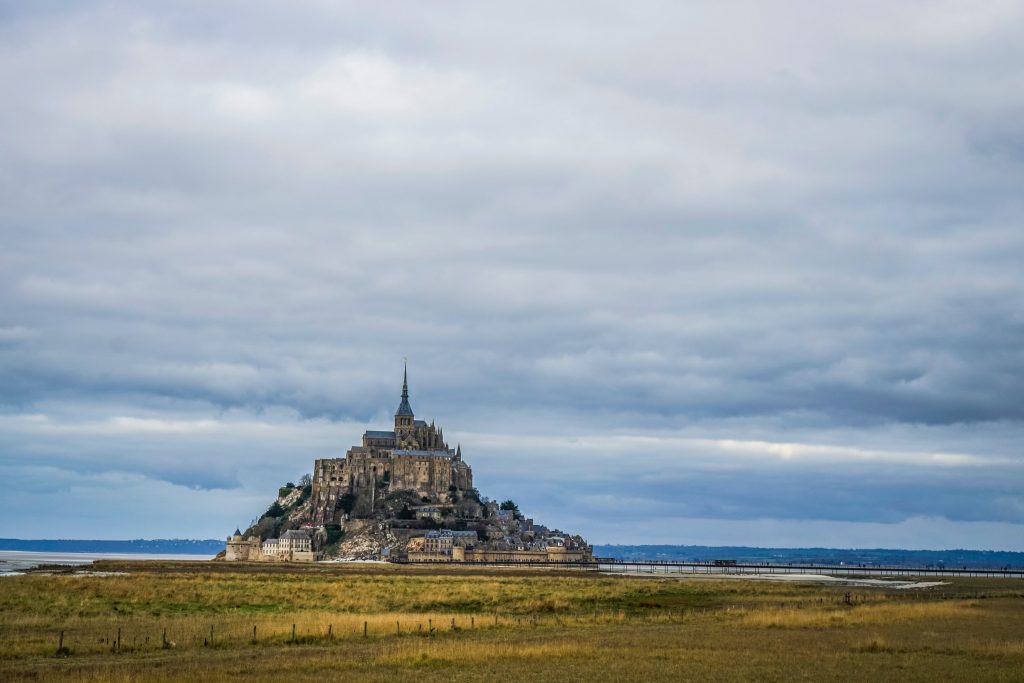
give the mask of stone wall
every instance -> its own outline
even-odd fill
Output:
[[[339,512],[336,508],[338,498],[348,491],[348,475],[344,459],[315,459],[310,501],[311,519],[313,524],[329,524],[338,523]]]
[[[390,491],[412,489],[419,495],[436,496],[444,500],[448,499],[449,488],[452,484],[452,458],[448,456],[422,455],[409,455],[401,454],[391,456],[391,476]]]

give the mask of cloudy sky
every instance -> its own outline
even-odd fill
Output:
[[[1024,549],[1024,6],[1019,2],[723,2],[495,3],[183,2],[0,3],[0,477],[0,537],[220,537],[264,511],[279,484],[311,470],[313,458],[341,456],[366,428],[385,428],[398,404],[403,356],[409,358],[413,409],[460,443],[484,495],[516,499],[527,514],[600,542]]]

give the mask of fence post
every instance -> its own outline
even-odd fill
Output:
[[[329,623],[328,632],[328,639],[333,639],[333,625]]]
[[[368,623],[369,622],[365,621],[364,622],[363,636],[364,638],[368,636]]]
[[[212,647],[214,643],[214,627],[211,623],[210,630],[210,635],[209,640],[211,648]]]
[[[295,643],[296,639],[296,625],[294,622],[292,626],[291,642]]]
[[[257,639],[257,627],[254,623],[252,634],[252,643],[256,645]]]
[[[119,626],[117,630],[117,635],[116,648],[119,653],[121,649],[121,629]]]

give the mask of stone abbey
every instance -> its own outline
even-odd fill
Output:
[[[279,489],[276,502],[243,533],[238,530],[226,540],[225,561],[275,562],[313,562],[330,557],[428,562],[589,562],[592,558],[591,549],[582,537],[547,528],[522,515],[512,500],[499,503],[482,496],[474,487],[471,467],[463,461],[461,447],[450,448],[439,425],[416,419],[409,400],[407,367],[392,431],[365,431],[360,444],[349,448],[344,457],[315,460],[312,475],[303,476],[298,486],[290,482]]]
[[[416,419],[409,401],[407,367],[404,372],[401,400],[394,417],[394,429],[389,431],[366,431],[362,437],[362,443],[349,449],[344,458],[319,459],[315,461],[312,479],[311,512],[312,522],[317,525],[341,523],[344,514],[339,504],[346,496],[365,495],[370,497],[371,510],[377,490],[386,486],[388,492],[408,490],[432,503],[449,503],[458,492],[473,489],[472,470],[462,459],[461,447],[450,448],[444,439],[443,431],[439,426]]]

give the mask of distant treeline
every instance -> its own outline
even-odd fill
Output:
[[[719,559],[729,559],[744,563],[858,565],[869,565],[908,567],[984,568],[988,569],[1009,568],[1024,568],[1024,553],[1002,551],[871,549],[789,548],[766,548],[723,546],[655,545],[593,545],[595,556],[634,561],[662,560],[667,561],[704,562]]]
[[[115,540],[53,539],[0,539],[0,550],[17,551],[48,552],[125,553],[214,555],[224,549],[224,541],[211,539],[151,539]]]

